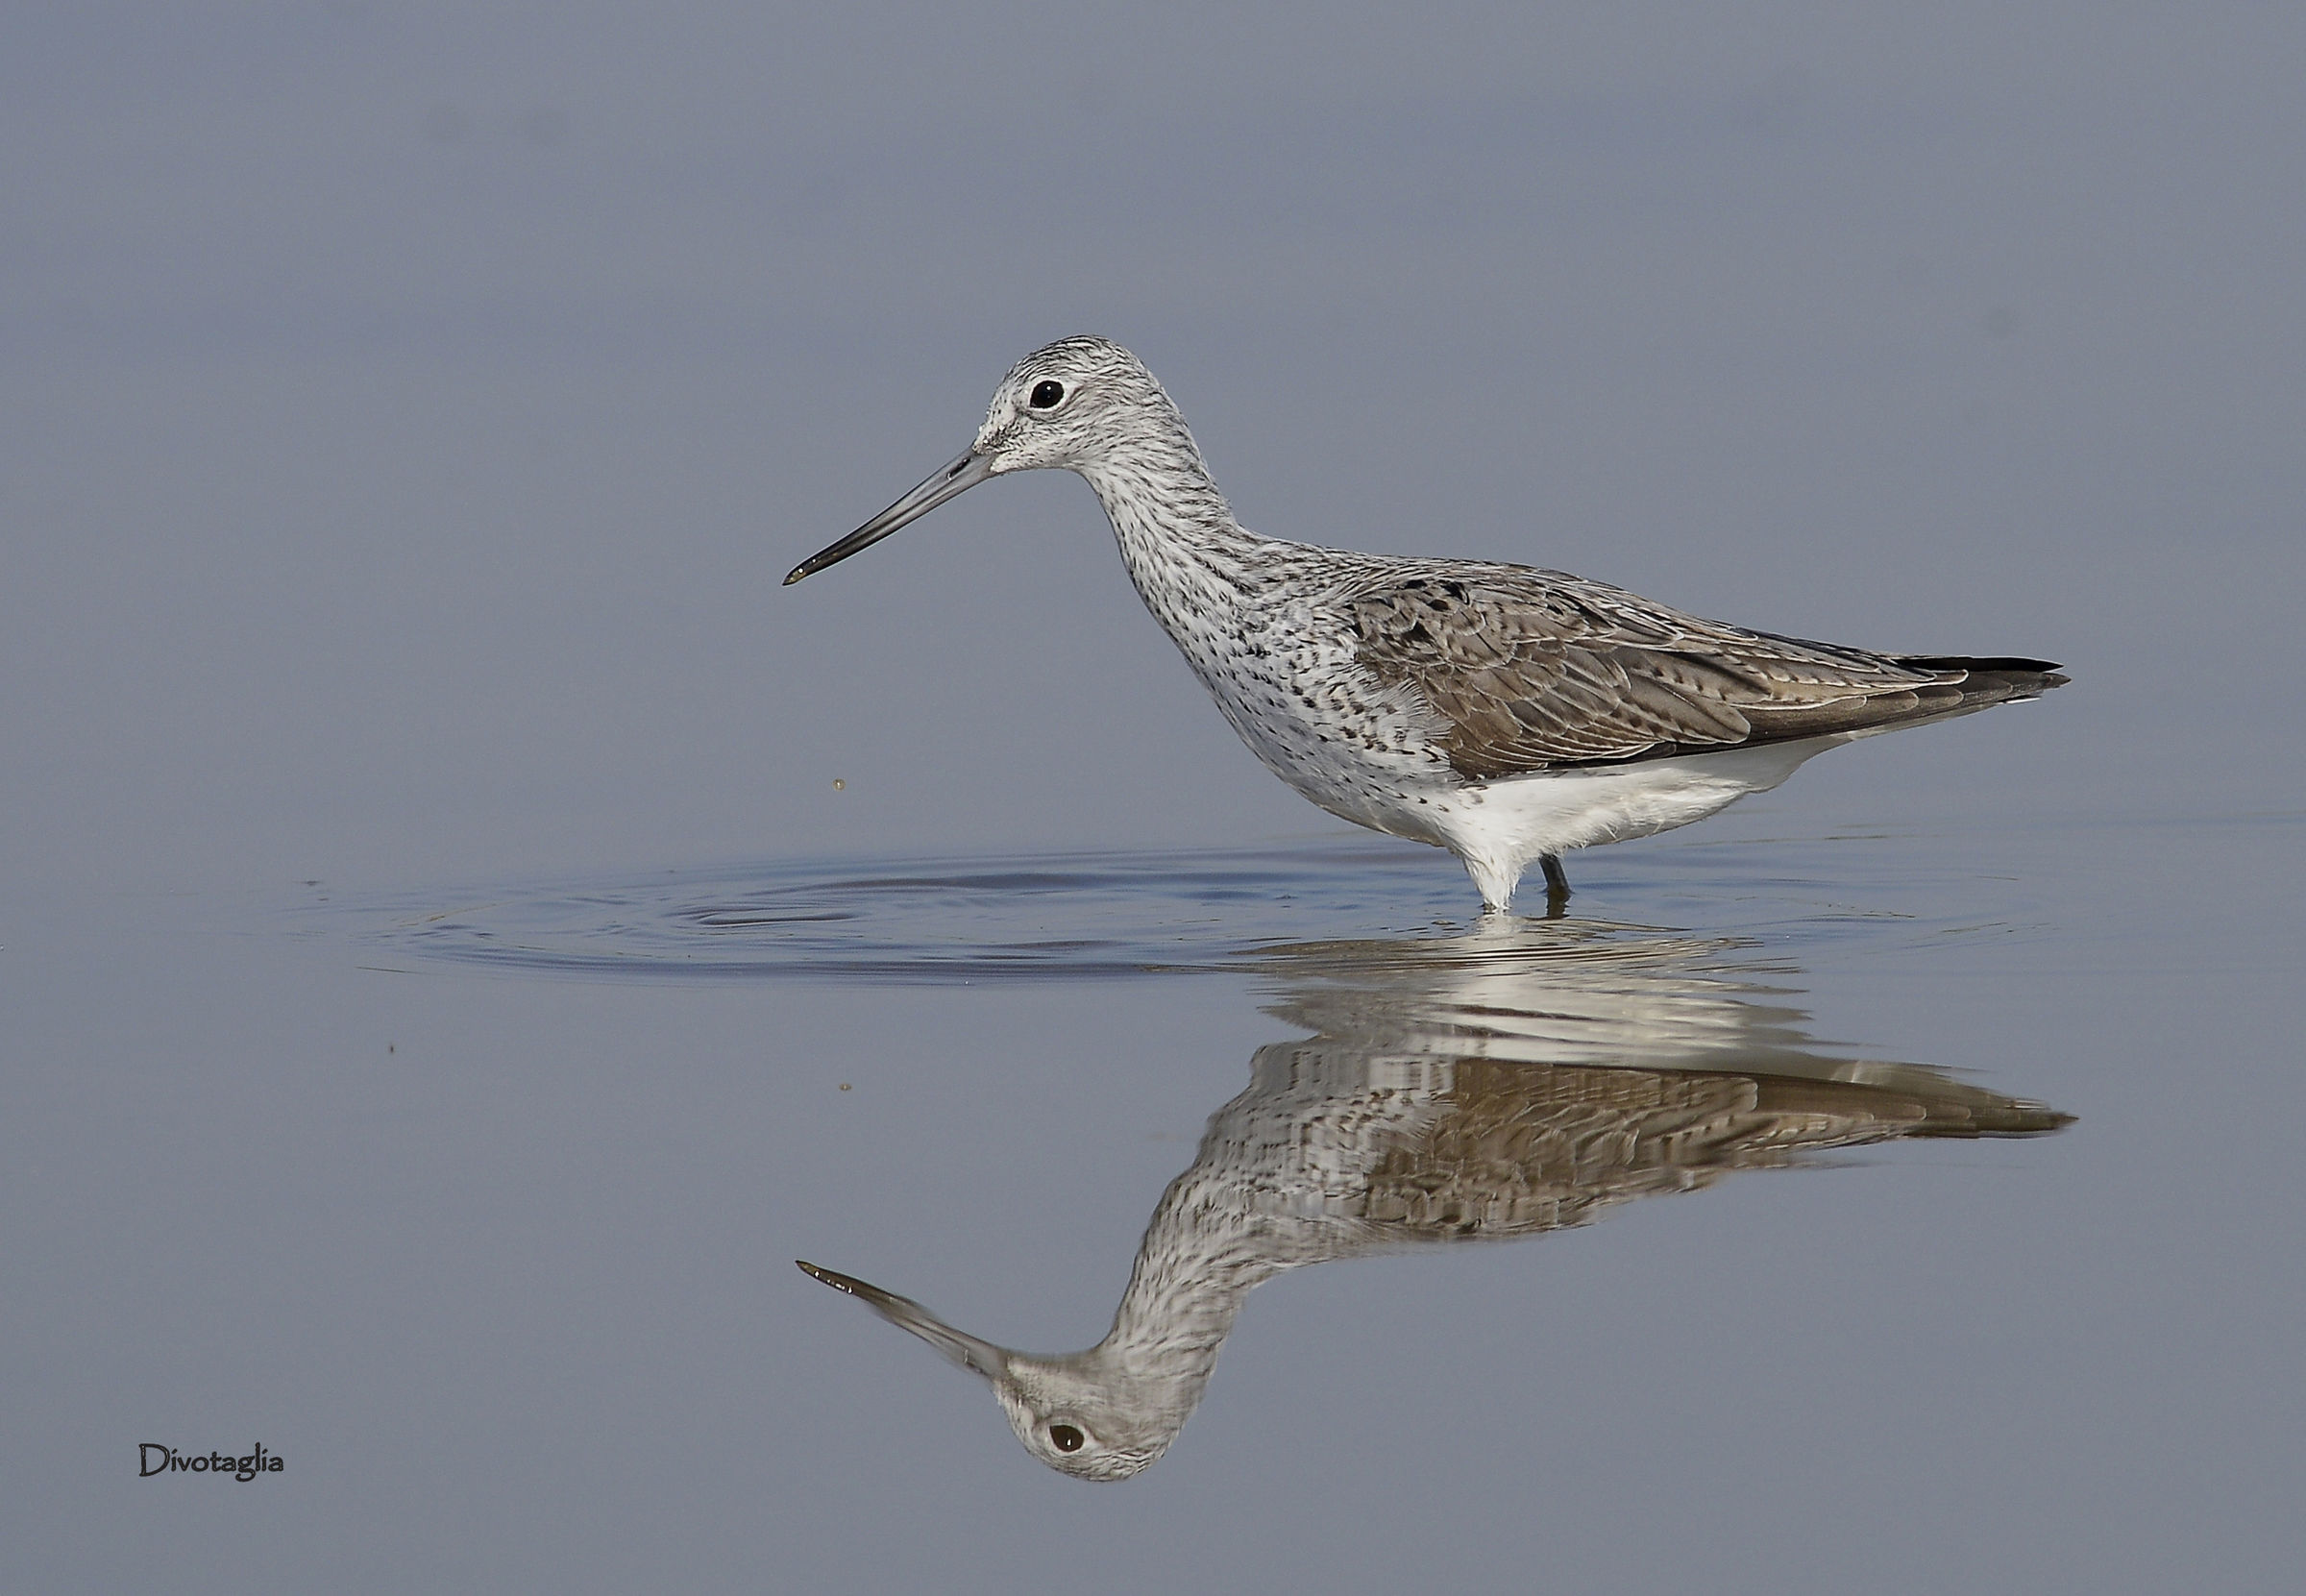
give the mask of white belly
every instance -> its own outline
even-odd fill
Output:
[[[1488,907],[1505,907],[1525,866],[1544,853],[1645,836],[1708,817],[1747,794],[1775,788],[1804,761],[1849,738],[1834,735],[1617,766],[1590,767],[1511,777],[1463,787],[1429,801],[1443,844],[1461,857]]]

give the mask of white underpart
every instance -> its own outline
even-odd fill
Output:
[[[1447,847],[1462,860],[1487,909],[1507,908],[1523,871],[1541,854],[1642,837],[1706,818],[1747,795],[1775,788],[1806,760],[1850,738],[1835,735],[1615,766],[1577,768],[1475,783],[1431,800]]]

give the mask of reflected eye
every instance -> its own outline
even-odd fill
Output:
[[[1049,1427],[1049,1437],[1060,1452],[1070,1453],[1080,1450],[1086,1438],[1080,1430],[1068,1424],[1058,1423]]]
[[[1031,407],[1046,409],[1055,406],[1063,400],[1066,390],[1062,384],[1054,381],[1044,380],[1035,385],[1030,396]]]

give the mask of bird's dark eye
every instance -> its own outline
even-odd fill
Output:
[[[1050,1426],[1049,1434],[1052,1443],[1062,1452],[1068,1454],[1079,1450],[1084,1443],[1085,1437],[1080,1430],[1068,1424],[1058,1423]],[[1056,384],[1043,384],[1045,388]],[[1037,390],[1036,401],[1040,397]]]
[[[1036,408],[1050,408],[1059,404],[1065,396],[1065,386],[1054,381],[1045,380],[1036,384],[1030,395],[1030,405]]]

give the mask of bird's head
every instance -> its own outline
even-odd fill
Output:
[[[1175,406],[1141,361],[1120,345],[1097,337],[1072,337],[1045,346],[1021,358],[997,386],[977,435],[969,448],[862,527],[797,566],[784,579],[788,586],[870,546],[991,477],[1031,469],[1069,469],[1092,476],[1111,469],[1170,461],[1192,456],[1190,438]]]
[[[802,1262],[799,1266],[813,1277],[868,1304],[880,1315],[928,1342],[950,1361],[986,1380],[1020,1442],[1033,1457],[1052,1469],[1088,1481],[1110,1482],[1129,1478],[1158,1459],[1175,1437],[1197,1401],[1201,1382],[1134,1376],[1102,1346],[1067,1356],[1035,1356],[1001,1347],[954,1329],[915,1302],[850,1277]]]

